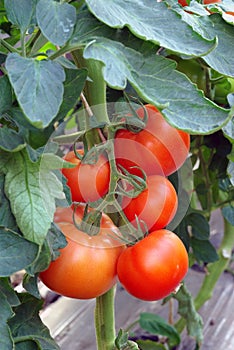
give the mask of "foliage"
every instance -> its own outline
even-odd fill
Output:
[[[52,221],[57,206],[65,206],[70,203],[69,192],[59,169],[73,166],[61,160],[63,150],[76,140],[80,141],[90,126],[98,127],[105,133],[107,124],[111,133],[112,126],[117,123],[104,103],[122,101],[126,94],[141,103],[150,103],[157,107],[170,124],[191,134],[191,149],[192,193],[184,195],[188,204],[183,213],[184,218],[177,224],[174,231],[180,236],[190,254],[191,262],[211,265],[218,262],[220,255],[210,242],[209,218],[213,210],[221,208],[224,220],[233,227],[234,209],[234,150],[234,95],[233,16],[226,12],[233,12],[234,4],[231,0],[205,6],[199,1],[191,0],[185,9],[174,0],[155,1],[145,0],[105,2],[101,0],[71,1],[43,0],[0,0],[0,236],[0,306],[1,310],[0,331],[1,335],[0,344],[3,350],[59,349],[38,316],[42,303],[37,287],[37,274],[48,266],[51,260],[58,256],[58,250],[66,245],[64,235]],[[177,62],[182,59],[188,61],[194,60],[202,71],[204,80],[203,91],[190,71],[177,69]],[[169,337],[169,343],[177,344],[179,340],[171,328],[148,327],[142,318],[140,324],[151,332]],[[25,294],[15,292],[9,279],[12,275],[21,270],[26,273],[24,282]],[[82,102],[85,106],[84,94],[90,106],[100,103],[101,109],[95,109],[95,119],[84,117],[81,107]],[[191,310],[191,299],[181,293],[184,309],[179,311],[183,317],[191,313],[190,325],[196,318]],[[75,126],[77,134],[66,137],[69,125]],[[200,343],[201,335],[193,333],[189,327],[189,331]],[[220,104],[220,88],[225,90]],[[126,338],[123,347],[131,345]],[[147,349],[147,344],[141,341],[141,347]],[[170,178],[177,183],[176,173]],[[225,257],[224,269],[230,257]],[[94,144],[92,132],[88,137]],[[162,348],[162,344],[154,344],[156,348]],[[198,318],[199,332],[202,323]],[[229,249],[234,242],[230,240]]]

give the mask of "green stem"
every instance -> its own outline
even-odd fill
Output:
[[[198,293],[195,298],[194,303],[196,310],[199,310],[204,304],[208,300],[212,297],[215,286],[218,280],[222,274],[227,268],[231,258],[232,254],[232,250],[234,246],[234,226],[230,224],[227,220],[224,219],[224,235],[220,246],[218,251],[219,259],[215,262],[207,266],[208,271],[205,277]],[[175,325],[176,329],[181,333],[184,328],[186,324],[184,319],[182,317]]]
[[[103,64],[99,61],[92,59],[84,59],[82,50],[75,50],[72,54],[75,62],[78,67],[87,67],[89,80],[87,80],[86,85],[84,91],[85,96],[95,116],[100,123],[109,123],[109,119],[107,111],[106,98],[106,85],[105,81],[103,77],[103,71],[102,73]]]
[[[95,317],[96,341],[97,339],[97,350],[113,350],[114,348],[115,336],[116,338],[115,329],[115,324],[114,305],[115,291],[115,287],[114,287],[103,295],[96,298]]]

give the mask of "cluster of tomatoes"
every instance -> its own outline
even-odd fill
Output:
[[[102,199],[108,192],[112,174],[109,159],[105,154],[98,154],[93,164],[83,163],[72,150],[65,156],[66,160],[77,165],[73,168],[61,169],[70,189],[73,202],[84,203],[68,208],[57,208],[54,219],[67,238],[67,246],[61,250],[60,257],[50,263],[49,268],[40,274],[40,278],[49,288],[62,295],[82,299],[94,298],[103,294],[119,281],[130,294],[140,299],[149,301],[163,298],[173,292],[183,279],[188,269],[188,254],[182,242],[176,234],[166,229],[176,213],[178,204],[177,193],[167,176],[173,173],[181,167],[188,155],[190,144],[190,138],[188,134],[169,125],[160,112],[153,105],[147,105],[139,108],[136,112],[140,120],[147,114],[147,120],[143,129],[135,131],[125,126],[117,131],[113,141],[116,167],[121,171],[140,180],[142,176],[146,182],[146,187],[141,193],[134,197],[127,195],[132,186],[127,183],[125,187],[126,195],[121,196],[121,208],[130,225],[137,231],[147,226],[147,234],[142,235],[141,239],[127,246],[120,228],[116,226],[107,214],[101,213],[99,219],[98,232],[93,235],[89,235],[81,230],[84,217],[95,215],[95,210],[86,208],[86,204]],[[83,155],[83,151],[78,151],[79,155]]]

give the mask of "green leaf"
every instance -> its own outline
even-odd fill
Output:
[[[148,340],[137,340],[137,344],[138,344],[141,350],[167,350],[167,348],[162,344],[155,343],[154,341]]]
[[[198,90],[185,75],[175,70],[176,65],[174,61],[170,60],[158,55],[152,55],[145,57],[141,53],[127,47],[118,42],[103,38],[97,38],[94,42],[88,45],[84,51],[84,57],[87,59],[96,59],[102,61],[104,64],[103,72],[104,78],[109,85],[114,88],[125,89],[128,80],[137,92],[144,100],[157,106],[163,108],[162,113],[171,124],[178,128],[186,130],[190,133],[201,134],[210,133],[220,129],[230,118],[229,111],[216,105],[211,101],[204,97],[202,91]]]
[[[30,121],[38,126],[46,126],[51,122],[58,112],[62,101],[64,89],[63,82],[65,79],[65,74],[62,66],[55,62],[47,60],[38,61],[33,59],[24,58],[15,53],[13,53],[8,55],[6,62],[6,68],[8,72],[10,81],[14,89],[18,101],[25,114]]]
[[[1,128],[0,129],[0,148],[6,151],[15,152],[20,150],[24,148],[25,146],[25,142],[23,137],[19,133],[14,130],[7,127],[3,127]]]
[[[41,348],[39,348],[37,344],[33,341],[24,341],[22,342],[16,343],[15,346],[15,350],[41,350]]]
[[[193,31],[191,27],[182,20],[180,15],[167,7],[166,2],[159,2],[148,0],[143,1],[137,0],[131,3],[123,0],[116,0],[105,2],[101,0],[87,0],[86,2],[91,12],[101,21],[114,28],[122,28],[126,26],[130,29],[132,33],[146,41],[151,41],[158,45],[171,50],[189,55],[199,56],[204,54],[211,50],[214,46],[215,40],[210,41]],[[131,5],[131,10],[129,13],[129,8]]]
[[[35,14],[35,12],[37,0],[5,0],[4,2],[7,14],[7,16],[10,22],[19,27],[22,33],[23,33],[31,26],[36,23]]]
[[[230,224],[234,226],[234,207],[230,205],[226,206],[222,208],[222,213],[225,218]]]
[[[56,120],[64,119],[64,118],[67,114],[76,104],[79,98],[85,83],[87,76],[87,70],[85,69],[65,69],[66,77],[66,79],[64,85],[64,92],[63,101],[61,105],[58,113],[56,117]]]
[[[146,313],[141,313],[139,322],[141,327],[142,328],[146,330],[150,333],[152,334],[161,335],[167,337],[168,339],[169,344],[172,346],[178,345],[180,342],[180,336],[179,334],[174,327],[168,324],[163,318],[156,314]]]
[[[4,190],[5,176],[2,174],[0,174],[0,227],[4,227],[10,229],[14,231],[16,231],[18,230],[15,218],[11,212],[9,200],[7,198],[4,192]]]
[[[8,77],[5,75],[0,78],[0,114],[4,113],[7,110],[11,107],[12,103],[12,91],[10,83]]]
[[[10,328],[15,341],[16,341],[22,337],[27,338],[26,343],[33,340],[38,346],[40,350],[59,350],[59,347],[51,337],[48,329],[42,322],[39,316],[39,312],[42,307],[43,302],[29,295],[23,294],[21,297],[21,305],[14,309],[15,315],[9,322]]]
[[[38,24],[41,30],[45,37],[55,45],[61,46],[65,44],[71,36],[73,31],[76,20],[76,11],[75,7],[67,3],[63,2],[59,2],[51,0],[39,0],[36,9],[36,13]]]
[[[39,248],[38,245],[28,241],[18,234],[12,231],[6,229],[0,228],[0,237],[1,235],[0,244],[0,276],[4,277],[9,276],[14,273],[29,266],[36,258],[38,253]]]
[[[41,299],[41,297],[38,286],[38,277],[37,275],[33,276],[31,276],[27,274],[25,274],[23,281],[23,286],[28,293],[38,299]]]
[[[177,293],[173,295],[173,299],[174,298],[178,301],[179,305],[178,309],[178,313],[185,319],[188,332],[189,335],[195,338],[198,343],[201,343],[203,339],[203,321],[201,317],[197,312],[194,305],[192,296],[189,292],[185,285],[183,284]]]
[[[193,236],[197,239],[202,240],[206,240],[208,239],[210,234],[210,230],[209,223],[203,215],[199,213],[193,212],[186,217],[186,221],[189,226],[191,226]]]
[[[6,296],[8,303],[12,306],[18,306],[20,303],[19,299],[15,291],[14,291],[10,282],[10,279],[7,277],[3,277],[1,278],[0,279],[0,292],[1,292]]]
[[[55,198],[62,198],[64,197],[62,184],[51,170],[41,165],[40,159],[33,163],[28,157],[26,150],[20,151],[22,152],[13,153],[7,165],[7,171],[5,179],[5,191],[8,198],[10,200],[12,211],[16,219],[17,224],[22,232],[25,238],[40,245],[43,244],[45,238],[53,220],[53,216],[55,211]]]
[[[190,243],[195,257],[197,261],[201,261],[207,263],[217,261],[219,258],[217,253],[215,249],[209,240],[202,240],[192,237]]]
[[[234,58],[232,53],[234,50],[234,43],[233,39],[234,31],[234,27],[224,22],[219,14],[215,14],[211,16],[212,23],[208,28],[211,33],[218,36],[218,44],[216,48],[207,55],[203,57],[207,64],[217,71],[225,75],[234,77]]]
[[[1,333],[0,342],[0,348],[6,350],[11,350],[14,348],[13,341],[8,323],[9,319],[13,316],[13,312],[10,305],[7,300],[5,295],[0,291],[0,308],[1,312],[0,323],[0,335]]]

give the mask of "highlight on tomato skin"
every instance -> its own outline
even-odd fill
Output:
[[[110,166],[108,161],[104,154],[100,154],[95,164],[90,164],[84,163],[76,157],[74,151],[70,151],[63,157],[67,161],[76,164],[77,166],[73,168],[62,168],[62,174],[67,178],[67,184],[70,188],[71,192],[72,201],[79,202],[93,202],[101,198],[108,192],[110,179]],[[83,150],[76,150],[82,157],[84,153]]]
[[[188,255],[183,243],[176,234],[166,229],[163,229],[152,232],[140,241],[124,250],[118,259],[117,270],[118,277],[121,284],[129,294],[139,299],[146,301],[154,301],[164,298],[176,290],[186,275],[188,270],[189,264]]]
[[[109,218],[105,215],[102,221],[100,230],[98,234],[94,236],[90,236],[82,231],[78,230],[74,225],[72,218],[73,210],[70,208],[59,208],[55,217],[55,221],[63,232],[67,241],[67,245],[60,250],[60,256],[55,260],[51,262],[48,268],[40,273],[39,277],[44,284],[50,289],[59,294],[67,297],[79,299],[88,299],[95,298],[105,293],[117,283],[117,261],[121,253],[125,248],[124,244],[119,240],[117,240],[115,234],[120,234],[118,229]],[[81,221],[80,213],[78,213],[77,222]]]
[[[145,128],[137,133],[124,129],[117,130],[114,141],[116,164],[124,168],[130,173],[138,176],[142,176],[142,172],[140,172],[138,168],[142,168],[147,176],[154,175],[158,175],[167,176],[173,173],[181,167],[188,157],[190,146],[190,135],[184,131],[175,128],[169,124],[155,106],[148,104],[136,111],[139,117],[143,119],[146,110],[148,118]]]
[[[176,191],[171,182],[165,177],[158,175],[154,175],[148,177],[146,181],[147,188],[143,191],[135,198],[131,198],[124,196],[121,204],[123,211],[130,222],[137,228],[138,224],[142,221],[146,224],[149,232],[163,228],[167,226],[171,222],[175,215],[178,207],[178,199]]]

